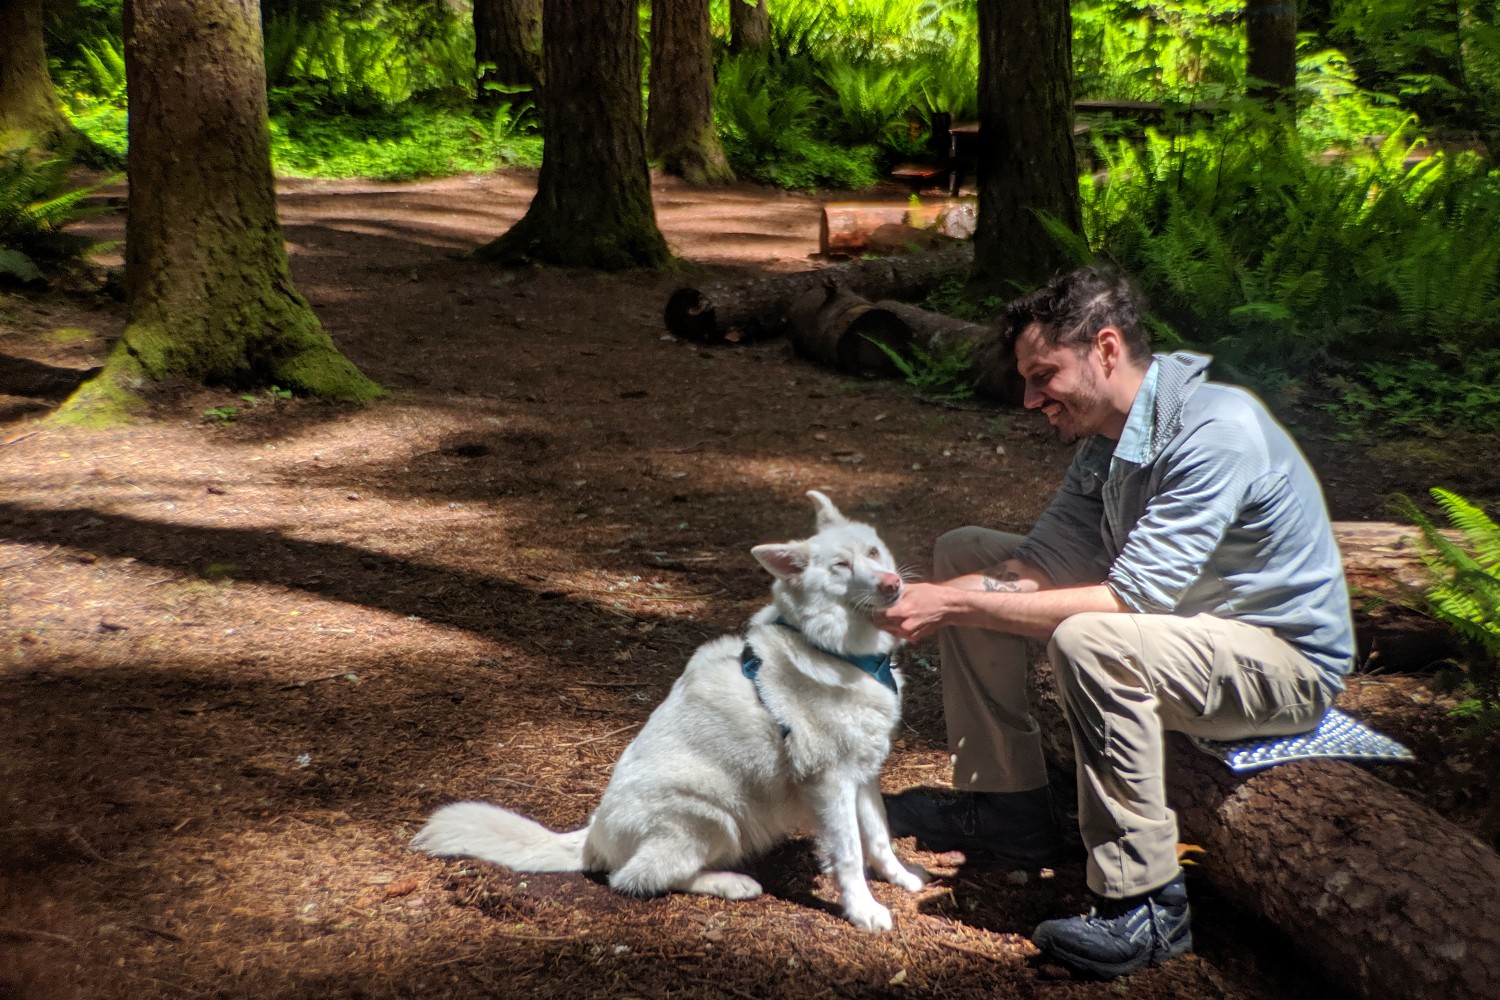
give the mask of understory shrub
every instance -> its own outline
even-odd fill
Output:
[[[1430,493],[1460,541],[1452,540],[1408,497],[1397,497],[1398,509],[1422,531],[1422,555],[1433,580],[1423,595],[1430,614],[1450,628],[1465,649],[1465,657],[1448,676],[1453,688],[1466,695],[1454,712],[1467,723],[1467,735],[1478,736],[1500,728],[1500,525],[1475,504],[1448,489],[1432,488]]]
[[[69,165],[61,159],[34,161],[26,151],[0,154],[0,281],[36,282],[81,260],[92,243],[87,238],[64,231],[64,227],[86,214],[79,204],[93,190],[72,186],[68,176]]]
[[[305,100],[307,92],[279,95],[271,122],[272,161],[278,174],[295,176],[358,177],[394,181],[467,172],[486,172],[505,165],[537,165],[540,161],[542,139],[529,108],[502,104],[493,111],[405,105],[392,109],[366,108],[353,115],[340,106],[328,112]]]
[[[1247,108],[1225,116],[1211,129],[1186,135],[1147,130],[1143,141],[1116,140],[1097,149],[1106,171],[1080,181],[1088,253],[1107,255],[1140,280],[1158,318],[1183,342],[1209,351],[1237,380],[1285,385],[1310,378],[1308,387],[1347,428],[1361,432],[1441,428],[1450,422],[1494,426],[1494,344],[1500,332],[1500,247],[1492,237],[1500,220],[1500,186],[1474,157],[1439,154],[1412,163],[1407,158],[1420,136],[1410,124],[1379,145],[1331,157],[1311,147],[1292,125]]]

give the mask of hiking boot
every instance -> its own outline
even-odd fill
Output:
[[[971,861],[1012,863],[1030,867],[1041,867],[1056,863],[1065,849],[1061,826],[1049,787],[1020,792],[951,792],[934,789],[911,789],[884,799],[891,836],[915,836],[920,847],[934,851],[962,851]]]
[[[1157,965],[1192,950],[1190,910],[1182,874],[1166,885],[1147,893],[1120,900],[1103,900],[1087,915],[1046,921],[1038,926],[1031,940],[1043,953],[1080,972],[1106,979],[1134,972],[1148,965]]]

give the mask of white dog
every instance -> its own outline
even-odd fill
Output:
[[[587,827],[559,834],[515,813],[481,802],[457,803],[438,809],[412,841],[413,847],[442,857],[474,857],[519,871],[605,871],[614,890],[643,896],[678,891],[747,900],[763,891],[757,880],[731,869],[809,827],[818,837],[826,868],[836,879],[845,917],[860,929],[888,930],[892,914],[871,895],[864,870],[914,893],[928,880],[921,868],[905,865],[893,854],[878,779],[899,715],[899,690],[890,657],[900,642],[873,625],[868,612],[898,599],[903,582],[885,545],[870,526],[847,520],[824,494],[808,491],[817,506],[817,533],[804,541],[755,546],[752,554],[774,577],[772,603],[753,616],[745,639],[727,635],[704,644],[621,757]]]

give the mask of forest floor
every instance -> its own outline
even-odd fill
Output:
[[[1113,984],[1075,982],[1034,961],[1027,937],[1038,920],[1087,908],[1081,864],[1026,875],[896,846],[941,877],[917,896],[876,885],[897,918],[892,934],[864,935],[842,921],[805,838],[753,866],[768,894],[748,903],[684,896],[631,901],[585,875],[527,875],[413,854],[406,842],[432,807],[461,797],[498,800],[560,828],[584,823],[622,750],[701,641],[739,628],[768,592],[750,546],[810,533],[812,487],[879,528],[901,561],[924,570],[935,537],[966,522],[1023,531],[1047,501],[1069,456],[1040,419],[1010,410],[929,406],[896,382],[851,378],[803,362],[785,342],[707,349],[665,337],[661,309],[673,288],[718,277],[815,267],[820,198],[741,186],[705,192],[656,179],[659,222],[681,263],[670,272],[609,274],[487,267],[465,255],[525,212],[535,176],[522,172],[417,183],[283,182],[280,205],[296,281],[340,346],[391,395],[368,409],[178,386],[128,428],[58,429],[40,419],[100,362],[123,327],[123,307],[100,294],[0,295],[0,998],[52,998],[769,997],[1319,998],[1339,994],[1274,931],[1224,903],[1193,873],[1197,954]],[[1352,682],[1344,706],[1419,751],[1419,763],[1376,772],[1494,843],[1494,808],[1476,777],[1482,746],[1461,743],[1423,664],[1386,662]],[[1385,495],[1442,483],[1491,505],[1500,497],[1500,458],[1493,440],[1356,447],[1305,435],[1338,519],[1386,519]],[[948,783],[933,649],[916,649],[903,724],[885,775],[889,789]],[[96,237],[122,239],[118,211],[87,223]]]

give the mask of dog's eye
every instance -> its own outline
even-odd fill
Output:
[[[867,553],[869,558],[874,559],[879,559],[880,555],[878,548],[872,546]]]
[[[834,568],[844,570],[851,570],[852,566],[850,562],[846,560],[839,560],[834,563]]]

